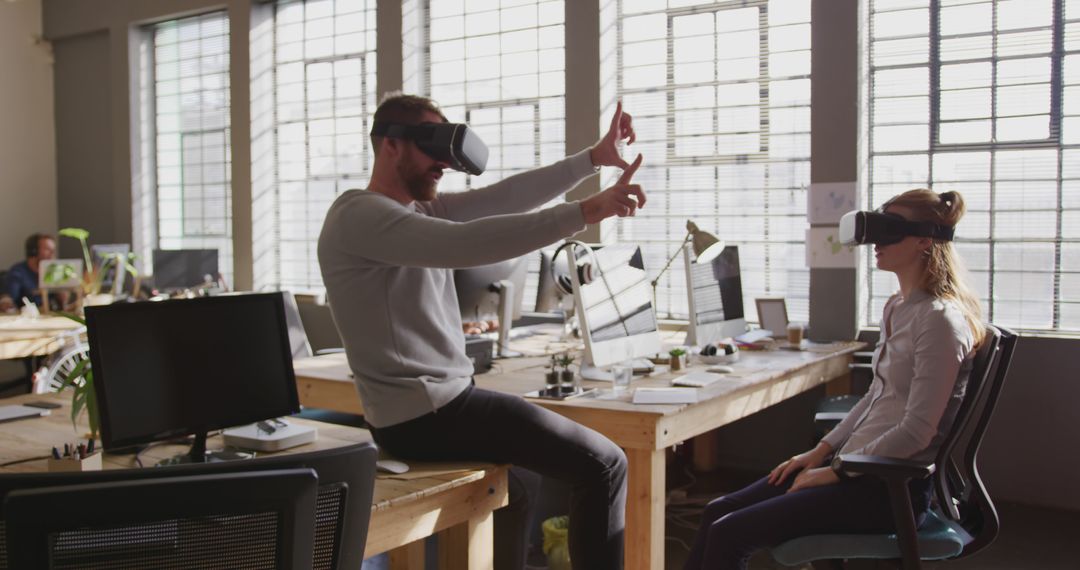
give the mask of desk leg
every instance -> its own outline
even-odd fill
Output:
[[[389,559],[389,570],[424,570],[425,566],[425,539],[420,539],[399,548],[389,551],[388,555]]]
[[[493,555],[494,535],[493,512],[487,513],[445,530],[439,533],[439,554],[440,570],[492,570],[494,566]]]
[[[625,544],[625,569],[630,570],[647,570],[664,568],[665,500],[665,450],[625,449],[629,463]]]

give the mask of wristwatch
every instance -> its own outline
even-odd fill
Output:
[[[844,480],[848,479],[851,477],[842,470],[842,463],[841,459],[839,455],[835,455],[831,461],[830,466],[831,470],[836,474],[839,479]]]

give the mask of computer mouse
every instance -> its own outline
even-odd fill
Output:
[[[381,459],[376,462],[376,466],[378,470],[395,474],[402,474],[409,471],[410,467],[405,463],[400,461],[389,459]]]
[[[733,368],[729,366],[725,366],[716,366],[708,368],[707,372],[715,373],[728,374],[735,372]]]

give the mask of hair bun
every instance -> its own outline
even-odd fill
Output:
[[[940,204],[940,212],[946,223],[950,225],[955,225],[963,215],[965,210],[963,197],[958,193],[954,191],[948,191],[939,194]]]

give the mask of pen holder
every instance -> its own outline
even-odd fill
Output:
[[[75,472],[94,471],[102,469],[102,452],[95,452],[81,459],[76,459],[73,457],[63,457],[59,459],[48,458],[48,471],[53,472]]]

